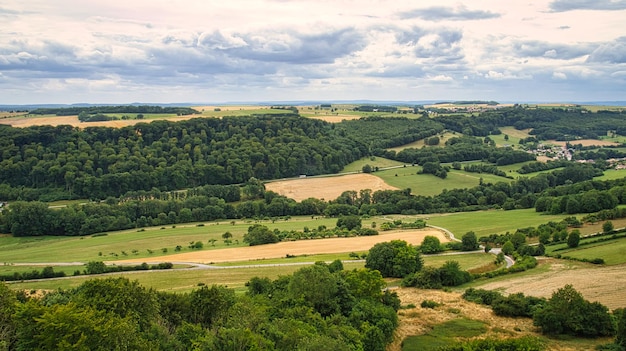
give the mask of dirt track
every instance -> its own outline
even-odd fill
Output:
[[[383,232],[379,235],[372,236],[345,238],[334,238],[294,241],[248,247],[243,247],[190,252],[152,258],[156,261],[210,263],[254,260],[285,257],[287,254],[294,255],[353,252],[366,251],[377,243],[395,240],[404,240],[413,245],[420,245],[426,235],[436,236],[442,242],[448,242],[449,240],[442,231],[431,229],[424,229],[420,230],[408,230]],[[140,263],[145,262],[146,258],[111,262],[116,264],[125,263]]]
[[[350,190],[359,191],[365,189],[370,189],[374,192],[380,190],[396,190],[398,189],[385,183],[381,178],[368,174],[359,173],[361,174],[351,174],[333,177],[311,178],[306,178],[266,183],[266,189],[293,199],[297,201],[301,201],[308,198],[313,198],[329,200],[335,199],[341,195],[344,191]]]

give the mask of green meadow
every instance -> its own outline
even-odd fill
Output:
[[[416,174],[421,170],[421,166],[415,166],[407,165],[406,167],[394,169],[385,170],[373,173],[375,175],[381,178],[388,184],[397,188],[402,189],[410,188],[413,195],[418,195],[431,196],[439,194],[444,190],[471,188],[479,185],[481,177],[484,182],[496,183],[499,182],[510,182],[511,179],[506,178],[484,173],[473,173],[457,170],[450,170],[445,180],[430,174]]]
[[[370,157],[366,157],[359,160],[353,162],[345,166],[341,173],[356,172],[361,172],[364,165],[370,165],[372,168],[379,167],[380,169],[392,167],[403,166],[404,163],[380,157],[372,156]]]
[[[602,257],[607,265],[616,265],[626,263],[626,237],[618,239],[600,242],[592,243],[573,248],[563,250],[555,251],[557,249],[563,249],[568,247],[564,244],[546,247],[547,251],[553,255],[558,254],[571,257],[578,259],[586,259],[591,260]],[[598,238],[589,238],[587,239],[582,239],[580,243],[583,244],[590,241],[596,240]]]

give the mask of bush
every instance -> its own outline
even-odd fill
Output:
[[[366,259],[365,267],[378,270],[385,277],[392,277],[401,278],[409,274],[417,272],[422,268],[423,264],[421,257],[417,250],[405,241],[399,240],[394,240],[389,242],[378,243],[370,249]]]
[[[423,308],[428,308],[433,309],[441,305],[441,304],[431,300],[423,300],[420,305]]]
[[[533,323],[541,328],[543,333],[548,334],[567,334],[577,336],[587,337],[608,336],[613,335],[614,327],[612,319],[606,306],[596,302],[590,302],[584,299],[581,294],[574,289],[570,284],[554,292],[543,308],[538,309],[533,316]]]

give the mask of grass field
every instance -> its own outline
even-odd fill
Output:
[[[353,162],[345,166],[341,173],[354,172],[361,172],[363,167],[368,164],[373,167],[386,168],[391,167],[400,166],[404,165],[404,163],[380,157],[371,156],[373,157],[366,157],[359,160]]]
[[[295,258],[241,262],[217,265],[225,269],[194,269],[151,271],[140,271],[121,273],[114,273],[106,276],[125,276],[132,280],[138,280],[142,285],[159,290],[186,292],[195,289],[200,282],[209,285],[216,284],[225,285],[240,291],[245,290],[245,283],[255,276],[267,277],[274,279],[281,275],[291,274],[305,265],[313,262],[322,261],[328,262],[337,259],[344,260],[344,269],[348,270],[364,267],[364,261],[351,261],[347,253],[344,254],[299,256]],[[467,270],[484,266],[493,261],[493,254],[467,254],[436,256],[423,256],[425,265],[438,267],[447,261],[452,260],[459,262],[460,266]],[[39,290],[67,289],[79,286],[86,280],[105,276],[83,276],[60,279],[52,279],[39,281],[11,283],[11,287],[16,289]],[[40,271],[45,266],[0,266],[0,274],[11,273],[15,271],[26,272],[34,270]],[[65,271],[68,276],[73,274],[75,270],[83,270],[85,266],[53,266],[55,271]],[[245,268],[232,267],[232,265],[268,265]]]
[[[495,233],[514,232],[516,229],[534,226],[551,221],[560,221],[568,215],[549,215],[538,213],[533,209],[511,210],[513,211],[496,210],[442,214],[435,214],[427,215],[427,223],[433,225],[445,228],[451,231],[459,239],[464,234],[469,231],[474,231],[478,237],[484,236]]]
[[[422,139],[411,143],[396,147],[387,149],[388,150],[399,152],[405,149],[410,148],[421,148],[425,146],[425,139]],[[433,147],[444,147],[446,141],[454,137],[459,137],[463,135],[461,133],[451,132],[445,132],[442,134],[437,135],[440,139],[440,143],[436,146],[430,146]]]
[[[622,169],[620,170],[611,169],[607,170],[604,170],[603,173],[605,173],[601,176],[593,179],[598,180],[604,181],[605,180],[613,180],[620,179],[626,177],[626,170]]]
[[[422,335],[409,337],[404,340],[402,350],[405,351],[424,351],[437,350],[441,347],[453,345],[457,342],[458,338],[469,338],[478,336],[487,332],[487,325],[485,322],[464,318],[456,318],[440,324],[435,325],[430,331]]]
[[[568,247],[564,244],[552,246],[547,246],[546,248],[549,253],[558,254],[579,259],[587,259],[591,260],[597,258],[603,258],[606,265],[617,265],[626,263],[626,238],[619,239],[582,245],[576,248],[554,251],[554,250]],[[588,239],[582,239],[580,243],[583,244],[586,242],[594,240],[598,238],[590,238]]]
[[[480,182],[480,177],[485,182],[490,182],[495,183],[500,181],[509,183],[511,179],[483,173],[472,173],[463,171],[451,170],[448,174],[446,179],[442,179],[430,174],[416,174],[421,170],[421,166],[413,166],[407,165],[406,167],[380,171],[372,174],[382,178],[387,184],[400,189],[410,188],[413,195],[420,195],[431,196],[439,194],[445,189],[469,188],[478,186]]]

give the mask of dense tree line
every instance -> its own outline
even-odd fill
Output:
[[[356,142],[364,144],[372,155],[382,156],[386,153],[384,149],[403,145],[441,133],[444,129],[442,125],[433,120],[424,118],[414,119],[410,119],[403,117],[369,117],[356,120],[344,121],[336,126],[337,131],[341,134],[351,138]]]
[[[510,148],[499,148],[486,144],[477,138],[464,136],[452,138],[446,141],[446,148],[423,148],[419,149],[411,148],[404,149],[396,154],[392,151],[388,151],[378,156],[383,156],[407,163],[423,165],[428,162],[436,162],[447,163],[467,161],[483,160],[498,165],[505,165],[528,161],[535,160],[535,156],[528,153]]]
[[[567,213],[575,204],[579,212],[595,212],[613,208],[618,204],[626,204],[626,180],[600,181],[580,181],[594,176],[595,170],[587,166],[575,165],[531,178],[520,178],[510,183],[485,183],[473,188],[446,190],[435,196],[412,195],[409,189],[375,191],[346,191],[336,199],[328,202],[312,198],[299,202],[266,190],[257,179],[251,179],[242,186],[205,186],[192,189],[187,192],[132,192],[121,198],[110,198],[103,202],[93,202],[56,209],[52,209],[42,202],[12,202],[0,215],[0,231],[20,236],[57,235],[86,235],[106,231],[221,219],[258,218],[271,218],[300,215],[320,215],[330,217],[392,214],[396,213],[411,214],[474,210],[493,208],[535,208],[539,212]]]
[[[269,350],[344,350],[383,351],[392,338],[398,322],[396,311],[401,305],[396,293],[383,291],[385,283],[379,272],[366,269],[344,271],[340,260],[330,265],[322,263],[300,269],[290,276],[283,276],[273,281],[267,278],[253,278],[247,284],[248,292],[237,296],[234,291],[222,286],[202,286],[189,293],[174,294],[147,289],[125,278],[111,278],[90,280],[74,289],[51,292],[40,298],[17,294],[0,282],[0,345],[3,350],[46,350],[69,349],[102,350]]]
[[[626,122],[624,118],[625,110],[617,113],[603,111],[593,112],[579,108],[526,108],[519,105],[514,107],[509,107],[483,112],[476,116],[468,116],[458,115],[437,117],[436,120],[450,130],[473,136],[487,136],[491,134],[500,134],[499,127],[512,126],[519,130],[532,129],[530,134],[541,140],[549,140],[553,139],[567,141],[572,141],[578,139],[596,139],[600,136],[606,135],[608,131],[616,131],[617,134],[626,135]]]
[[[186,107],[167,107],[144,105],[121,105],[119,106],[82,106],[54,108],[40,108],[30,111],[29,114],[40,115],[53,114],[59,116],[63,116],[78,115],[82,112],[91,115],[113,113],[117,114],[119,113],[142,114],[148,113],[151,114],[169,114],[184,115],[199,114],[200,112],[192,108]]]
[[[213,184],[228,184],[243,183],[252,177],[267,179],[338,172],[347,164],[368,154],[366,147],[354,139],[339,135],[331,124],[286,113],[286,115],[212,118],[201,118],[177,122],[157,121],[121,128],[88,127],[83,130],[69,126],[39,126],[20,129],[0,125],[0,175],[3,200],[50,200],[73,197],[103,199],[109,196],[119,196],[129,191],[146,191],[157,188],[163,191]]]

